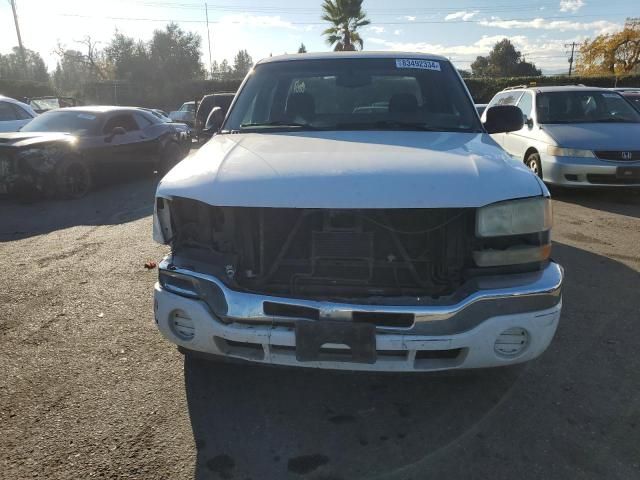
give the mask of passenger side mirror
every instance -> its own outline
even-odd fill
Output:
[[[123,126],[117,126],[115,127],[114,127],[110,134],[105,138],[105,141],[108,142],[112,141],[115,136],[119,135],[123,135],[127,133]]]
[[[222,124],[224,119],[224,115],[221,107],[214,107],[208,116],[203,131],[207,133],[213,134],[219,130]]]
[[[517,106],[509,105],[501,105],[488,108],[485,113],[485,117],[486,119],[484,123],[485,130],[490,134],[511,132],[522,129],[524,122],[524,117],[521,110]]]

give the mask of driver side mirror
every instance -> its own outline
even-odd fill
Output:
[[[491,107],[486,110],[486,119],[484,123],[484,126],[488,134],[512,132],[522,129],[524,122],[524,117],[519,107],[511,105],[501,105]]]
[[[114,137],[118,135],[122,135],[126,134],[126,130],[121,126],[117,126],[115,127],[114,127],[110,134],[105,138],[105,141],[108,142],[112,141]]]
[[[221,107],[214,107],[208,116],[203,131],[207,133],[213,134],[217,132],[220,128],[222,124],[224,119],[224,115]]]

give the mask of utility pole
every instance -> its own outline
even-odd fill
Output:
[[[20,32],[18,20],[17,9],[15,0],[8,0],[12,8],[15,26],[19,47],[21,59],[24,67],[26,68],[26,61],[25,54]]]
[[[211,46],[210,33],[209,27],[208,10],[208,6],[206,2],[205,4],[205,9],[207,28],[208,45],[209,61],[210,78],[213,79],[212,60]]]
[[[565,48],[567,48],[571,47],[571,52],[570,56],[568,60],[569,64],[569,71],[568,75],[571,76],[572,72],[572,68],[574,60],[574,51],[577,44],[576,42],[572,42],[569,44],[565,44]]]

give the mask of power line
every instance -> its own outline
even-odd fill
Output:
[[[64,13],[56,13],[57,16],[84,18],[95,18],[126,21],[172,22],[189,23],[207,23],[206,20],[154,18],[142,17],[123,17],[96,15],[88,15]],[[460,24],[464,23],[473,24],[487,22],[487,18],[478,20],[426,20],[382,22],[375,22],[375,25],[408,25],[431,24]],[[297,21],[284,21],[288,24],[293,25],[326,25],[326,22],[318,21],[309,22]],[[508,22],[513,21],[519,21],[523,22],[536,20],[538,18],[522,18],[494,19],[494,21]],[[231,24],[241,24],[245,21],[221,21],[217,20],[208,22],[212,24],[230,23]],[[567,17],[561,16],[549,16],[544,19],[567,19]],[[580,16],[574,16],[570,18],[585,17],[593,17],[599,15],[584,15]]]

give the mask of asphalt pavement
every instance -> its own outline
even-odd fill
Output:
[[[192,479],[472,479],[640,479],[640,195],[637,191],[556,191],[553,257],[566,268],[563,316],[555,339],[544,356],[519,368],[490,370],[451,375],[372,375],[214,363],[184,358],[157,333],[152,317],[152,287],[158,271],[143,268],[147,260],[159,261],[168,250],[151,240],[151,217],[156,177],[140,178],[128,183],[105,185],[82,200],[38,202],[26,206],[0,199],[0,362],[3,372],[0,388],[0,478],[85,479],[89,478]]]

